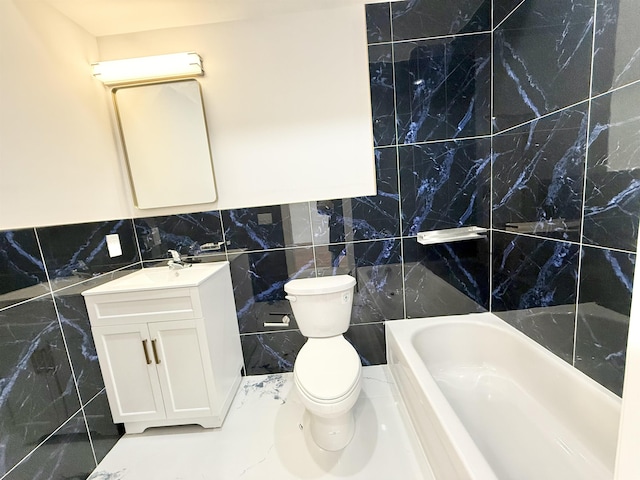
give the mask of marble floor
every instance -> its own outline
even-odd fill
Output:
[[[428,469],[415,453],[413,436],[405,427],[393,393],[393,386],[388,380],[386,366],[363,367],[363,389],[355,408],[357,430],[351,443],[342,452],[326,452],[315,446],[302,425],[305,412],[292,383],[292,374],[282,374],[245,377],[221,429],[206,429],[194,426],[149,429],[142,434],[124,436],[92,473],[88,480],[195,480],[346,479],[379,480],[394,479],[413,480],[432,479]]]

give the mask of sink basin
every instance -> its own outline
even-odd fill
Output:
[[[186,268],[178,269],[171,269],[167,266],[150,268],[145,268],[85,291],[83,295],[103,294],[136,291],[142,291],[158,289],[189,287],[197,286],[209,277],[224,268],[227,262],[215,262],[217,263],[199,264],[194,264]]]

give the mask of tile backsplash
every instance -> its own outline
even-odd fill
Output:
[[[371,92],[378,194],[367,197],[316,200],[304,203],[68,225],[0,232],[0,477],[7,480],[49,478],[51,472],[70,478],[85,478],[123,433],[112,423],[81,292],[132,269],[157,265],[172,248],[197,261],[229,261],[247,374],[290,372],[303,341],[282,287],[293,278],[348,274],[357,279],[351,325],[346,335],[366,365],[386,363],[384,323],[398,319],[492,311],[617,394],[621,393],[640,213],[640,61],[634,53],[640,46],[640,33],[627,13],[634,1],[457,0],[438,3],[415,0],[367,5]],[[416,242],[417,232],[473,225],[489,228],[487,239],[422,247]],[[113,258],[107,254],[105,235],[119,234],[123,255]],[[264,326],[287,315],[293,320],[288,327]]]

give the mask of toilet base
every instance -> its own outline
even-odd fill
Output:
[[[354,436],[355,428],[355,419],[351,410],[345,414],[335,417],[320,417],[308,412],[309,426],[311,436],[315,443],[321,448],[328,451],[338,451],[344,449],[350,442]]]

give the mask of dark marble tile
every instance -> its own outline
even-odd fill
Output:
[[[102,460],[124,433],[124,426],[121,424],[114,424],[112,418],[111,412],[105,390],[91,400],[84,408],[86,418],[97,462],[101,462]]]
[[[297,354],[307,340],[298,330],[288,330],[288,331],[241,335],[241,341],[246,371],[247,375],[257,375],[288,372],[292,372]]]
[[[99,364],[85,302],[80,292],[74,288],[57,291],[54,298],[62,326],[80,396],[83,403],[88,401],[105,387]]]
[[[38,234],[49,276],[52,280],[71,277],[80,280],[126,266],[139,261],[138,250],[131,220],[110,221],[48,227],[36,229]],[[122,255],[111,258],[108,253],[105,236],[118,233],[122,250]]]
[[[80,406],[60,328],[50,295],[0,311],[0,444],[2,451],[0,458],[0,476],[28,454],[34,448],[77,412]]]
[[[49,290],[43,262],[33,229],[0,232],[0,308],[15,303],[46,293]]]
[[[493,0],[493,22],[494,28],[501,22],[519,6],[522,2],[522,0]]]
[[[380,3],[378,4],[369,4],[365,5],[368,43],[391,42],[391,16],[390,3]]]
[[[635,254],[619,252],[584,246],[583,251],[580,284],[576,346],[576,367],[618,395],[622,394],[627,341],[633,284],[634,271],[636,258]]]
[[[454,34],[482,31],[489,31],[491,27],[491,2],[487,0],[450,0],[446,2],[435,2],[427,0],[407,0],[392,3],[392,20],[394,40],[404,40]]]
[[[585,0],[554,2],[543,0],[529,0],[519,7],[494,33],[494,122],[497,130],[502,130],[587,99],[589,95],[589,84],[591,65],[593,2]]]
[[[189,256],[225,251],[220,211],[213,211],[157,217],[140,218],[134,220],[137,235],[143,260],[166,259],[168,250],[172,249]]]
[[[400,182],[403,229],[403,235],[412,236],[422,231],[444,229],[470,225],[489,226],[490,178],[491,157],[490,152],[490,139],[482,139],[447,142],[413,146],[403,146],[399,148]]]
[[[496,312],[496,315],[534,340],[538,343],[569,363],[573,362],[574,333],[575,325],[575,304],[548,307]]]
[[[398,143],[412,143],[472,136],[488,135],[490,131],[491,47],[489,33],[464,37],[452,37],[434,40],[413,41],[394,44],[394,53],[398,131]]]
[[[612,88],[619,87],[640,79],[640,29],[638,29],[638,20],[640,16],[640,3],[636,0],[598,0],[596,10],[595,52],[593,66],[593,72],[592,95],[605,92]]]
[[[398,183],[397,156],[395,148],[375,149],[377,188],[377,195],[373,196],[311,202],[311,210],[314,241],[315,245],[350,241],[369,240],[396,237],[400,235],[400,221]]]
[[[578,257],[578,246],[570,243],[498,232],[493,232],[493,272],[492,311],[516,310],[574,304],[576,300]]]
[[[493,228],[502,229],[579,242],[580,235],[587,134],[587,107],[586,103],[530,123],[493,138],[494,161],[493,168]]]
[[[616,91],[593,100],[591,106],[591,130],[587,161],[587,178],[585,198],[584,227],[584,242],[591,244],[631,251],[635,251],[640,217],[640,114],[637,107],[640,101],[640,83]]]
[[[386,364],[386,345],[384,323],[376,323],[357,325],[351,325],[344,336],[354,347],[359,354],[362,365],[366,366]]]
[[[389,319],[404,318],[402,291],[402,269],[400,253],[401,246],[399,239],[388,239],[375,241],[328,245],[315,247],[315,255],[318,268],[318,276],[325,276],[347,274],[353,276],[356,280],[351,318],[351,324],[356,324],[378,322]]]
[[[312,248],[295,248],[293,249],[237,254],[230,256],[230,267],[239,326],[241,333],[249,333],[266,331],[281,328],[279,327],[265,327],[264,323],[276,323],[281,321],[284,315],[288,315],[291,320],[290,328],[298,328],[289,303],[285,298],[284,284],[293,279],[311,277],[315,276],[315,266]]]
[[[391,44],[369,46],[368,50],[369,62],[370,86],[374,142],[375,146],[394,145],[396,140],[395,95],[392,50]]]
[[[2,480],[49,480],[56,479],[85,480],[96,467],[90,443],[82,413],[80,411],[26,458]]]
[[[403,246],[405,296],[407,318],[415,318],[461,314],[486,311],[489,307],[489,239],[474,240],[435,245],[419,245],[415,238],[405,238]]]
[[[309,212],[307,203],[280,205],[222,211],[222,218],[228,249],[257,250],[271,249],[311,244],[311,232]]]

